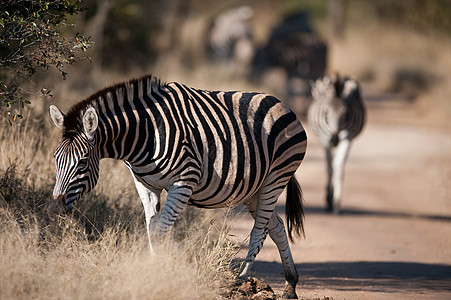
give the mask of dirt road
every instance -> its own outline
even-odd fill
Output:
[[[408,103],[388,97],[381,101],[367,93],[368,122],[363,133],[353,144],[346,169],[341,216],[327,214],[324,209],[326,171],[323,151],[307,127],[309,142],[306,158],[297,174],[304,191],[306,216],[305,226],[306,239],[298,241],[291,249],[299,272],[298,297],[308,299],[330,297],[337,299],[451,299],[451,132],[438,126],[427,125],[417,120],[421,114]],[[268,238],[254,265],[253,275],[267,281],[280,296],[284,283],[282,268],[277,250],[273,242]],[[233,233],[242,240],[248,235],[253,221],[247,216],[236,223]],[[245,243],[239,255],[244,258],[248,248]],[[282,215],[285,209],[282,205],[276,209]]]

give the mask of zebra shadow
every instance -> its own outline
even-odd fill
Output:
[[[338,217],[343,216],[364,217],[369,216],[373,216],[393,218],[416,219],[434,221],[451,222],[451,216],[449,215],[422,214],[404,212],[394,211],[372,210],[365,209],[352,207],[343,207],[340,212]],[[304,205],[304,211],[306,215],[331,215],[331,213],[325,209],[325,206],[315,205]],[[283,215],[285,212],[285,206],[281,205],[277,205],[275,210],[279,215]]]
[[[347,216],[363,217],[368,216],[375,216],[391,218],[421,219],[423,220],[451,222],[451,216],[447,215],[424,214],[414,213],[395,211],[373,210],[351,207],[345,207],[340,210],[340,215]],[[315,206],[309,205],[304,207],[305,214],[331,214],[326,211],[324,207],[320,206]]]
[[[375,262],[359,261],[357,262],[322,262],[302,263],[296,265],[299,273],[299,281],[298,286],[299,290],[312,290],[324,287],[332,290],[351,291],[392,292],[420,292],[422,291],[447,292],[451,291],[451,265],[437,264],[430,264],[410,262]],[[253,276],[259,277],[268,282],[276,283],[276,285],[283,284],[282,265],[276,262],[272,262],[256,261],[253,266]]]

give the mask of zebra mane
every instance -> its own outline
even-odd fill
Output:
[[[140,78],[134,79],[107,87],[93,94],[84,100],[72,106],[69,110],[67,114],[64,119],[64,131],[63,136],[66,137],[82,129],[82,118],[84,113],[93,103],[97,103],[103,99],[108,93],[117,91],[119,89],[125,89],[128,84],[136,88],[139,82],[142,82],[146,84],[150,80],[153,87],[159,88],[167,84],[163,82],[160,79],[149,74],[144,76]]]

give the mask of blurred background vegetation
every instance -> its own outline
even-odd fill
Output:
[[[87,0],[70,2],[73,6],[57,6],[52,9],[66,17],[65,26],[57,26],[52,29],[63,41],[77,36],[86,37],[83,49],[87,54],[77,54],[76,58],[89,57],[91,63],[85,61],[62,69],[60,65],[62,58],[51,64],[36,64],[30,74],[32,81],[21,82],[27,92],[23,98],[26,104],[37,97],[36,106],[48,106],[49,100],[42,101],[41,88],[55,98],[51,101],[72,104],[98,89],[113,82],[151,73],[167,81],[181,80],[198,87],[209,89],[250,89],[267,91],[283,97],[285,86],[281,87],[280,80],[270,77],[269,83],[264,81],[260,85],[251,84],[238,72],[213,64],[207,57],[205,46],[206,31],[213,18],[226,9],[247,4],[254,12],[250,24],[256,48],[268,41],[271,30],[287,16],[300,11],[307,11],[312,28],[328,45],[327,72],[339,72],[354,75],[386,92],[404,92],[409,99],[415,99],[433,85],[443,81],[445,63],[449,63],[449,42],[451,31],[451,2],[446,0],[429,1],[425,0],[407,0],[403,1],[387,0],[376,1],[338,0],[285,0],[276,2],[267,0],[225,1],[213,5],[206,0],[153,0]],[[2,105],[11,116],[24,114],[21,104],[13,107],[6,100]],[[2,64],[1,79],[16,76]],[[5,42],[5,26],[0,31],[0,43]],[[58,72],[64,76],[68,73],[67,81],[63,82]],[[52,2],[33,0],[28,2],[48,3]],[[23,51],[31,51],[32,46]]]

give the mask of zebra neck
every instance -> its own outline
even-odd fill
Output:
[[[145,158],[149,158],[149,154],[153,153],[154,137],[154,131],[148,126],[152,126],[147,118],[140,118],[135,116],[136,112],[123,110],[118,113],[109,112],[112,114],[99,115],[99,131],[98,147],[101,158],[112,158],[127,161],[132,163],[137,161],[141,161]]]

